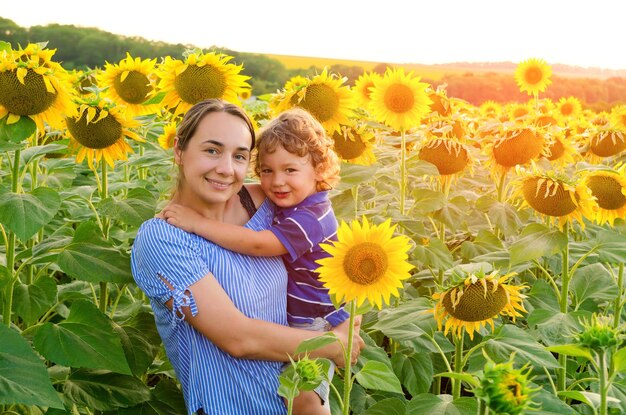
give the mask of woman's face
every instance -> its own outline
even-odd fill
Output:
[[[180,151],[176,142],[175,151],[175,161],[180,167],[180,173],[179,202],[200,211],[225,203],[240,190],[248,170],[252,137],[245,122],[239,117],[223,112],[213,112],[205,116],[199,123],[194,134],[189,141],[185,150]]]

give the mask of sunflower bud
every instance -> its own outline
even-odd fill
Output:
[[[512,361],[497,364],[492,361],[488,361],[485,367],[483,374],[479,376],[480,386],[475,392],[476,396],[483,400],[491,411],[498,414],[518,415],[524,413],[528,406],[532,403],[531,396],[536,389],[530,387],[530,383],[528,376],[530,370],[527,365],[519,369],[514,369]]]
[[[609,348],[617,345],[621,342],[622,334],[622,329],[613,327],[611,323],[611,318],[607,316],[601,316],[594,314],[589,321],[584,318],[581,322],[583,326],[583,331],[576,336],[578,343],[581,345],[597,351]]]

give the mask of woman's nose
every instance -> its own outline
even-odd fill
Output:
[[[219,159],[218,164],[216,168],[216,171],[221,174],[228,175],[234,174],[233,173],[234,169],[233,168],[233,163],[231,158],[229,157],[224,156]]]

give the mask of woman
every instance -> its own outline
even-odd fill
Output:
[[[281,414],[287,412],[282,399],[277,395],[278,379],[282,365],[301,342],[320,333],[286,327],[286,273],[280,257],[251,257],[226,250],[200,237],[169,225],[163,219],[150,219],[139,230],[132,249],[132,272],[137,283],[150,299],[158,329],[170,360],[182,385],[188,412],[215,414]],[[218,100],[205,100],[195,105],[186,114],[178,129],[174,150],[179,172],[178,186],[171,201],[193,209],[205,217],[261,230],[271,225],[274,208],[257,185],[243,187],[255,138],[253,127],[245,113],[237,106]],[[335,343],[313,354],[329,358],[343,366],[343,353],[339,344]],[[335,332],[343,343],[347,343],[347,323],[337,327]],[[363,345],[362,339],[355,334],[354,361]]]

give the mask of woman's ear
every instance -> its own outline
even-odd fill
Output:
[[[182,165],[182,151],[179,146],[179,139],[177,135],[174,140],[174,144],[173,148],[174,150],[174,158],[175,164],[180,165]]]

